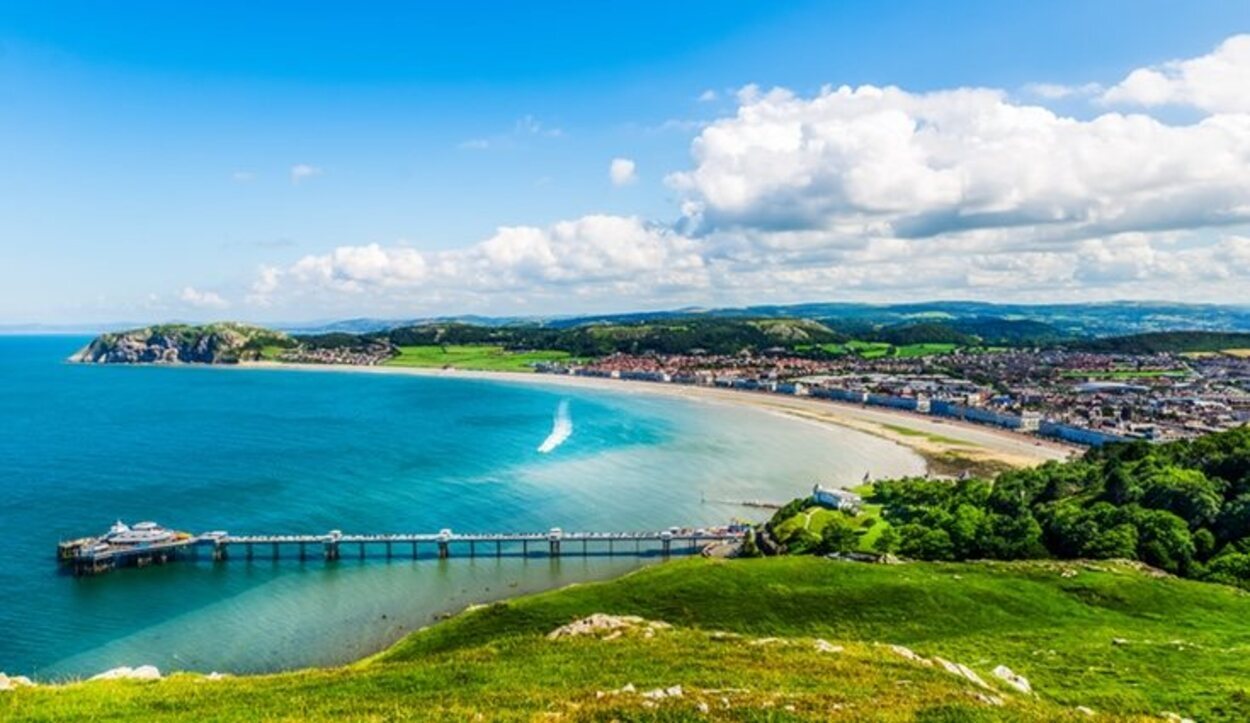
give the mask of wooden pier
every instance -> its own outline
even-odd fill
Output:
[[[58,561],[77,575],[97,575],[121,567],[141,567],[210,555],[213,561],[222,562],[233,559],[278,559],[296,554],[301,561],[316,557],[331,563],[355,552],[355,557],[379,556],[417,559],[422,548],[435,551],[438,559],[447,559],[454,555],[508,557],[583,555],[650,555],[693,554],[709,544],[741,540],[744,531],[737,527],[702,529],[673,528],[652,532],[566,532],[558,528],[535,533],[457,533],[447,528],[437,533],[346,534],[336,529],[321,535],[231,535],[221,530],[197,535],[180,535],[175,539],[143,545],[113,545],[105,537],[80,539],[58,545]]]

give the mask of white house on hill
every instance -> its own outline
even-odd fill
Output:
[[[832,509],[840,510],[855,514],[859,512],[862,504],[862,497],[850,491],[839,489],[826,489],[818,483],[813,488],[811,499],[816,504]]]

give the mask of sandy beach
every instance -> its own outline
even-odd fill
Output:
[[[615,393],[661,395],[709,403],[741,406],[797,418],[820,424],[852,429],[886,439],[916,451],[928,460],[933,473],[945,473],[961,468],[989,471],[1009,467],[1027,467],[1053,460],[1063,460],[1081,454],[1080,448],[994,428],[898,410],[869,407],[814,398],[696,386],[587,377],[530,373],[401,367],[377,367],[259,362],[246,362],[238,366],[249,369],[292,370],[316,372],[343,372],[485,380],[611,391]]]

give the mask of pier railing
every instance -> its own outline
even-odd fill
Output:
[[[554,528],[546,532],[457,533],[447,528],[436,533],[346,534],[336,529],[323,534],[279,534],[233,535],[220,531],[144,545],[109,545],[106,538],[89,538],[59,545],[57,558],[77,575],[98,574],[120,567],[159,564],[185,559],[196,559],[203,550],[215,561],[226,561],[240,555],[248,561],[258,557],[276,559],[294,554],[302,561],[316,556],[330,562],[342,559],[345,549],[362,557],[383,553],[387,558],[404,557],[419,558],[421,546],[434,549],[439,559],[451,558],[454,552],[474,557],[484,554],[498,557],[518,555],[527,557],[533,554],[556,557],[567,555],[664,555],[694,553],[711,544],[740,541],[744,532],[737,528],[692,529],[672,528],[667,530],[636,532],[564,531]]]

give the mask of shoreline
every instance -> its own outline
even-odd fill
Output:
[[[638,393],[753,409],[833,428],[850,429],[888,440],[921,455],[933,473],[946,473],[965,468],[977,472],[994,472],[1009,468],[1031,467],[1049,461],[1062,461],[1079,455],[1081,448],[968,422],[940,419],[907,411],[856,405],[837,401],[759,392],[666,383],[538,373],[387,366],[365,366],[271,362],[241,362],[233,368],[260,370],[355,373],[487,381],[539,385],[629,394]]]

